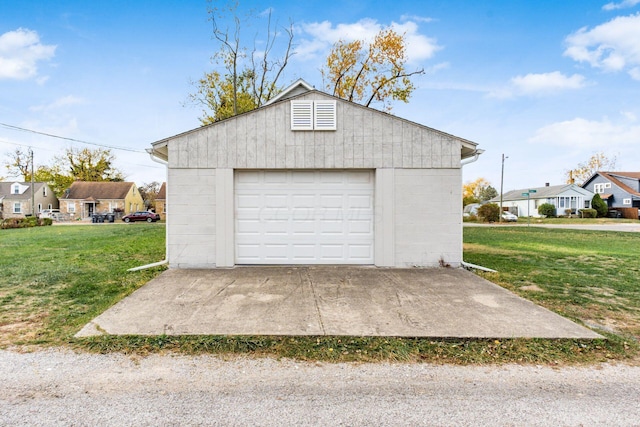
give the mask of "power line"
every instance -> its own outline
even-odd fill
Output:
[[[139,153],[145,153],[145,150],[139,150],[123,147],[114,146],[75,139],[73,138],[65,137],[28,129],[16,126],[3,123],[0,123],[0,126],[13,130],[37,134],[49,137],[85,144],[108,148],[112,149],[132,152]]]

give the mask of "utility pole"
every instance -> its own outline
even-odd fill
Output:
[[[34,218],[35,216],[35,209],[34,176],[34,155],[33,151],[30,147],[29,150],[30,159],[31,167],[31,213]]]
[[[500,207],[499,222],[502,222],[503,204],[503,187],[504,167],[504,162],[508,157],[507,155],[506,158],[503,152],[502,157],[501,180],[500,189]]]

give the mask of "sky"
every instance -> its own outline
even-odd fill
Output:
[[[286,85],[301,78],[323,91],[321,67],[332,45],[339,40],[370,40],[378,31],[389,27],[405,35],[409,70],[425,69],[425,73],[412,79],[416,87],[408,103],[394,103],[392,114],[478,143],[484,152],[477,162],[463,166],[464,183],[483,177],[499,190],[502,169],[504,165],[504,191],[565,183],[565,172],[599,152],[616,159],[617,171],[640,171],[640,0],[595,1],[591,0],[534,0],[328,1],[240,1],[238,16],[244,17],[251,10],[254,18],[241,24],[241,39],[259,50],[264,38],[269,10],[276,29],[293,25],[295,52],[280,83]],[[211,59],[219,47],[213,39],[208,9],[225,3],[202,0],[165,1],[0,0],[0,165],[15,148],[33,149],[35,165],[48,165],[67,148],[110,148],[116,157],[115,166],[138,185],[165,180],[165,167],[152,161],[145,151],[151,143],[198,127],[201,109],[188,101],[188,95],[196,90],[194,83],[206,72],[219,68]],[[221,28],[232,23],[232,14],[218,20]],[[11,179],[3,165],[0,177]]]

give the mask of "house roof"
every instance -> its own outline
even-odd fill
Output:
[[[521,194],[529,192],[534,189],[536,193],[530,193],[529,199],[543,199],[556,197],[561,195],[565,195],[569,192],[577,193],[584,196],[593,196],[593,193],[575,184],[564,184],[562,185],[548,186],[532,188],[531,187],[523,189],[512,190],[503,194],[502,200],[507,201],[526,200],[528,197]],[[499,202],[499,196],[490,200],[493,202]]]
[[[166,198],[166,182],[162,182],[161,186],[156,197],[156,200],[165,200]]]
[[[17,200],[21,200],[31,196],[31,182],[21,182],[16,181],[12,182],[0,182],[0,198],[10,200],[12,199]],[[17,183],[23,186],[29,187],[29,189],[24,192],[20,194],[13,194],[11,190],[13,185],[13,184]],[[46,183],[40,182],[34,182],[34,191],[38,193]]]
[[[198,132],[205,128],[220,125],[230,120],[234,120],[240,116],[253,113],[258,110],[271,107],[271,106],[287,99],[294,99],[309,93],[317,93],[327,97],[333,98],[340,102],[348,103],[360,108],[376,111],[380,114],[410,123],[414,125],[431,131],[460,141],[462,146],[461,155],[461,159],[467,159],[480,154],[485,150],[477,150],[477,143],[412,121],[353,102],[342,99],[318,90],[302,79],[299,79],[292,84],[275,97],[257,109],[250,111],[216,122],[175,135],[152,143],[152,148],[145,150],[151,155],[164,161],[168,161],[168,150],[167,145],[169,141],[195,132]]]
[[[132,182],[95,182],[75,181],[64,194],[63,199],[83,200],[92,198],[97,200],[104,199],[125,199],[126,195],[135,184]]]
[[[639,180],[640,182],[640,172],[598,172],[595,174],[598,174],[605,178],[617,186],[624,191],[632,195],[640,197],[640,192],[632,188],[620,181],[617,177],[629,178]],[[591,180],[591,177],[585,184]]]

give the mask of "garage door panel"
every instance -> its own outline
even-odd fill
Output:
[[[263,206],[267,208],[287,208],[288,203],[286,194],[264,194],[263,198],[264,202],[263,201]]]
[[[285,171],[270,171],[268,174],[264,175],[264,183],[269,184],[281,184],[286,185],[287,181],[287,172]]]
[[[323,209],[337,209],[342,210],[344,205],[344,197],[340,194],[320,194],[320,203],[319,207]]]
[[[264,226],[264,231],[265,235],[272,236],[285,236],[289,234],[288,225],[289,222],[286,220],[281,220],[272,220],[267,222]]]
[[[347,198],[347,209],[372,209],[372,199],[369,195],[365,194],[359,195],[352,195]]]
[[[239,235],[245,236],[247,235],[258,236],[262,234],[261,225],[261,221],[257,219],[253,220],[246,219],[237,223],[236,228],[236,233]]]
[[[327,261],[332,261],[339,262],[345,258],[345,244],[324,244],[320,249],[320,256],[322,260]]]
[[[297,221],[293,221],[291,224],[291,234],[294,236],[305,235],[307,236],[316,234],[316,221],[310,220],[301,220]]]
[[[368,236],[373,233],[373,221],[369,220],[348,220],[348,231],[349,235],[355,235]]]
[[[324,220],[320,220],[320,227],[323,231],[323,235],[329,235],[342,236],[344,233],[344,222],[341,220],[328,220],[322,219]]]
[[[250,209],[254,209],[261,204],[260,196],[256,194],[243,194],[236,196],[236,208],[241,209],[249,208]]]
[[[237,171],[235,180],[236,220],[236,264],[373,264],[374,190],[373,171]]]
[[[312,261],[316,259],[316,245],[312,244],[307,244],[293,243],[291,246],[292,250],[292,254],[293,260],[304,261]]]
[[[264,244],[264,257],[268,260],[274,261],[285,262],[288,260],[289,252],[288,253],[289,248],[287,244]]]
[[[309,209],[316,207],[316,197],[312,194],[307,195],[293,194],[291,198],[291,207],[294,209],[304,208]]]
[[[364,244],[359,245],[357,244],[353,244],[348,246],[348,255],[351,259],[358,260],[368,260],[372,258],[373,254],[372,245]]]
[[[373,174],[368,171],[351,171],[346,174],[347,182],[351,184],[370,184],[373,180]]]

